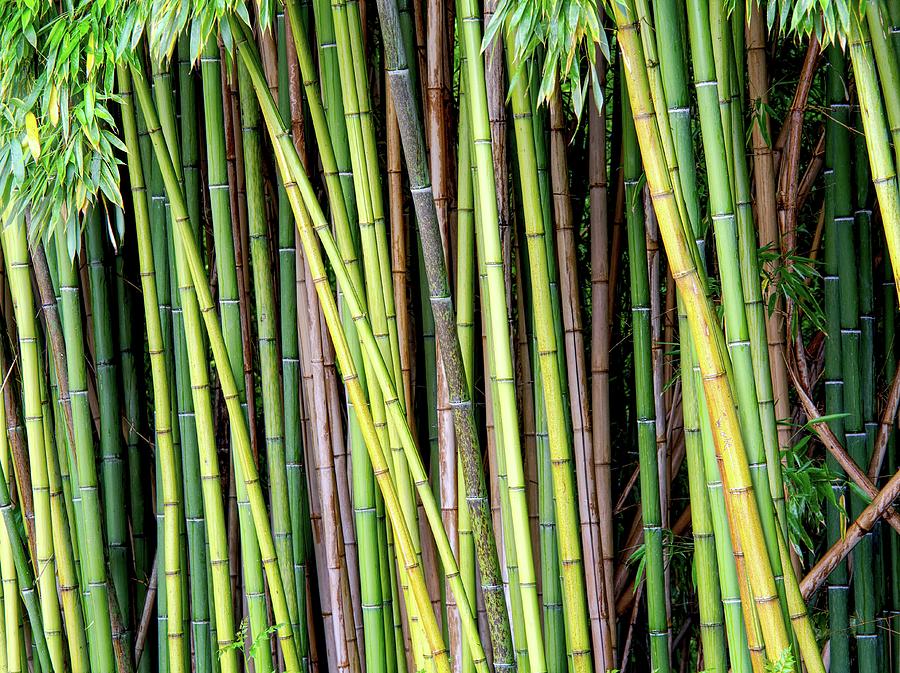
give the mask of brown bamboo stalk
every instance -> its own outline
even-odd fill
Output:
[[[767,115],[759,115],[752,125],[752,145],[756,215],[759,231],[759,242],[762,247],[771,246],[776,250],[780,249],[779,245],[776,192],[776,175],[772,150],[767,141],[771,136],[769,119]],[[752,3],[747,42],[748,85],[750,98],[755,106],[768,105],[768,78],[766,56],[765,20],[758,3]],[[769,313],[767,319],[767,330],[770,370],[772,378],[776,417],[783,420],[790,416],[790,409],[784,353],[785,345],[784,324],[780,306],[776,304],[775,310]],[[783,423],[778,425],[779,446],[783,451],[791,446],[790,428]]]
[[[790,253],[796,250],[796,235],[798,180],[800,153],[800,144],[803,128],[803,120],[809,94],[814,79],[821,50],[815,35],[811,36],[789,112],[784,124],[787,133],[785,147],[779,168],[778,189],[778,218],[783,252]]]
[[[321,532],[323,565],[328,580],[328,597],[330,601],[334,658],[329,657],[338,673],[354,673],[360,670],[355,643],[348,643],[347,634],[351,632],[352,608],[346,604],[342,588],[346,572],[339,504],[331,443],[332,424],[335,420],[329,413],[322,334],[322,318],[312,279],[307,275],[305,285],[309,318],[309,367],[312,397],[311,410],[314,414],[312,451],[315,480],[319,492],[317,500],[321,510],[320,528]]]
[[[557,83],[557,92],[549,101],[550,119],[550,176],[552,192],[567,375],[573,438],[573,450],[587,594],[587,602],[593,640],[595,645],[595,669],[604,670],[603,651],[612,638],[607,609],[608,601],[603,601],[605,582],[602,574],[603,570],[595,479],[588,479],[588,469],[594,465],[591,420],[587,395],[587,366],[585,357],[579,281],[577,275],[575,220],[572,209],[566,151],[568,143],[561,93]]]
[[[867,471],[867,475],[870,480],[877,483],[886,453],[887,445],[891,433],[894,428],[897,417],[898,405],[900,405],[900,367],[894,375],[891,386],[880,421],[873,453]]]
[[[448,38],[446,3],[436,0],[426,0],[426,21],[425,116],[426,141],[429,152],[429,172],[438,225],[442,236],[446,269],[452,269],[449,241],[449,227],[450,223],[452,151],[448,131],[451,96],[449,85],[450,71],[447,42]],[[449,401],[449,391],[444,370],[440,339],[435,339],[436,350],[439,488],[443,522],[455,553],[458,549],[458,523],[456,513],[458,505],[457,472],[457,455],[452,412]],[[454,598],[448,584],[444,592],[447,603],[448,631],[451,653],[459,652],[461,634],[459,618]],[[455,667],[460,667],[459,656],[453,658]]]
[[[825,141],[825,131],[823,126],[819,136],[818,140],[798,186],[797,201],[797,210],[802,209],[813,188],[819,176],[824,165]]]
[[[593,468],[592,473],[596,486],[597,518],[599,522],[600,544],[600,560],[603,566],[603,591],[608,615],[615,615],[615,593],[613,587],[614,565],[614,539],[612,501],[610,414],[609,385],[610,313],[609,279],[610,273],[607,170],[606,165],[606,105],[599,107],[592,95],[589,104],[589,172],[592,317],[591,330],[591,413]],[[605,77],[606,67],[602,55],[598,53],[597,70]],[[616,637],[611,637],[612,657],[615,662],[617,648]]]
[[[340,530],[345,562],[343,567],[341,591],[350,594],[344,597],[351,609],[345,626],[348,647],[355,651],[359,661],[365,661],[364,648],[362,606],[359,581],[360,571],[355,528],[353,524],[353,507],[350,491],[351,476],[347,450],[348,444],[343,422],[343,406],[338,375],[336,370],[334,349],[325,325],[320,323],[326,391],[331,433],[331,445],[339,508]]]

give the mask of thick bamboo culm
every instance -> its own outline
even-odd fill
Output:
[[[898,188],[898,3],[873,0],[847,8],[793,3],[774,15],[746,2],[625,0],[616,3],[404,0],[262,0],[252,3],[0,3],[0,394],[0,673],[240,673],[522,672],[879,670],[898,661],[899,476],[894,431],[900,388],[895,352],[900,199]]]

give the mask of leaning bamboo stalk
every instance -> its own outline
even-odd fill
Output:
[[[643,66],[643,48],[639,41],[632,6],[628,4],[614,6],[623,54],[633,76],[628,82],[640,144],[653,200],[673,275],[684,297],[687,314],[696,345],[716,446],[721,453],[729,487],[728,496],[741,524],[733,533],[739,537],[750,561],[749,577],[756,601],[769,658],[776,659],[789,647],[788,635],[778,602],[775,583],[762,534],[762,527],[753,493],[748,465],[734,404],[734,396],[724,368],[722,338],[695,264],[695,252],[691,250],[672,191],[649,93],[649,85]]]
[[[9,673],[22,673],[21,654],[23,645],[20,635],[19,627],[20,617],[19,584],[16,571],[13,542],[14,536],[10,536],[6,521],[6,510],[2,507],[9,498],[8,494],[5,501],[0,504],[4,521],[0,529],[0,579],[5,597],[3,604],[3,619],[5,630],[5,637],[4,641],[6,666]],[[14,479],[9,479],[11,468],[9,445],[9,436],[7,432],[7,399],[11,399],[11,389],[4,385],[0,402],[0,482],[0,500],[4,493],[9,493],[7,482],[14,483]],[[22,548],[22,543],[18,540],[17,544]]]
[[[300,670],[293,639],[287,606],[277,563],[273,540],[258,475],[251,451],[249,435],[238,395],[238,390],[232,368],[228,361],[228,352],[205,275],[205,271],[187,217],[187,211],[158,122],[155,109],[142,74],[132,70],[136,92],[147,123],[157,160],[160,165],[170,199],[179,242],[183,246],[212,348],[236,441],[236,455],[240,462],[248,494],[250,509],[276,619],[278,623],[277,630],[287,669]]]
[[[472,525],[484,587],[499,586],[499,573],[496,546],[489,522],[484,474],[481,468],[473,406],[460,344],[446,267],[446,258],[424,154],[424,137],[401,38],[399,12],[395,3],[379,2],[382,29],[391,39],[385,40],[390,82],[390,91],[395,102],[413,194],[429,286],[429,298],[437,329],[444,374],[454,415],[457,445],[463,468],[469,517]],[[486,592],[492,624],[492,640],[495,650],[495,660],[503,661],[498,631],[502,631],[502,625],[496,623],[503,601],[494,588]]]
[[[252,269],[263,410],[270,504],[273,521],[273,533],[286,599],[293,624],[298,623],[296,590],[293,575],[294,567],[285,455],[284,410],[279,376],[274,273],[269,255],[264,205],[264,189],[261,170],[261,150],[258,107],[246,74],[239,64],[238,75],[242,124],[243,149],[249,235]]]
[[[397,422],[404,413],[394,393],[390,373],[381,356],[370,327],[360,310],[359,301],[352,289],[345,269],[337,263],[339,252],[321,211],[317,208],[306,214],[303,203],[317,204],[314,199],[307,199],[311,194],[311,186],[305,176],[293,149],[277,131],[283,127],[272,104],[259,84],[261,80],[252,52],[247,51],[247,41],[240,41],[239,46],[241,58],[247,60],[270,132],[277,140],[276,153],[281,171],[291,179],[299,177],[299,183],[287,182],[295,213],[305,215],[297,220],[302,228],[309,263],[320,263],[318,248],[313,243],[308,216],[314,216],[315,229],[333,263],[338,279],[344,289],[348,307],[353,313],[360,335],[385,396],[386,406]],[[398,422],[397,427],[404,431],[401,438],[421,498],[438,545],[438,551],[459,598],[461,588],[452,553],[440,523],[440,513],[428,488],[426,476],[414,450],[411,436],[405,422]],[[340,330],[336,329],[334,299],[323,284],[324,278],[318,276],[319,293],[333,339],[349,393],[358,399],[362,392],[347,356],[346,346]],[[463,623],[473,649],[481,649],[472,615],[462,611]],[[401,549],[411,570],[410,577],[417,583],[422,581],[413,558],[409,556],[409,540],[400,535],[397,539],[403,545]],[[427,609],[422,614],[429,645],[434,648],[433,615]],[[384,460],[376,450],[379,444],[373,444],[374,434],[369,434],[366,443],[374,459]],[[416,584],[411,584],[416,600],[431,604]],[[376,473],[384,492],[390,483],[376,464]],[[396,506],[396,494],[392,489],[385,491],[386,504],[389,495],[392,499],[391,506]],[[446,653],[441,650],[433,651],[437,661],[441,666]],[[402,528],[397,528],[396,509],[391,514],[395,532],[402,533]]]
[[[16,577],[15,585],[7,580],[6,587],[11,588],[17,586],[31,626],[33,650],[37,650],[37,663],[46,670],[53,670],[42,622],[40,605],[32,567],[28,558],[27,541],[20,536],[20,529],[15,519],[14,506],[11,501],[8,483],[14,483],[11,465],[7,464],[6,474],[0,481],[0,509],[4,522],[5,539],[11,543],[8,547],[4,547],[7,565],[11,560]],[[19,622],[17,618],[13,623],[7,622],[10,638],[9,642],[25,645],[21,637],[12,637],[13,633],[20,634]],[[11,391],[4,391],[5,414],[8,420],[11,416],[10,412],[16,413],[11,396]],[[10,661],[22,662],[23,646],[21,650],[9,651]],[[8,619],[12,611],[7,606],[9,602],[5,601],[4,608]]]
[[[850,479],[867,497],[873,500],[879,495],[879,491],[845,449],[841,442],[826,422],[821,420],[821,415],[818,411],[808,392],[794,372],[789,369],[800,402],[809,420],[811,426],[825,446],[829,453],[834,458]],[[884,512],[885,519],[896,531],[900,533],[900,514],[890,505]]]

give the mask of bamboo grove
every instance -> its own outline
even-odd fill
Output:
[[[877,672],[900,671],[900,454],[896,436],[900,378],[894,346],[900,252],[900,1],[748,0],[263,0],[0,0],[0,515],[0,673],[348,673]]]

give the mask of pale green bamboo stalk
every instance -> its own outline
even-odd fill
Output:
[[[13,552],[12,541],[5,522],[0,527],[0,579],[4,596],[3,607],[4,639],[4,659],[9,673],[21,673],[21,652],[22,646],[19,627],[20,615],[19,587]],[[11,471],[10,463],[9,442],[7,431],[7,414],[5,400],[10,391],[3,391],[0,401],[0,479],[3,483],[0,488],[5,486]]]
[[[64,648],[61,619],[56,590],[56,576],[53,549],[50,494],[49,489],[40,391],[41,369],[33,293],[31,283],[25,225],[20,215],[5,225],[3,232],[4,257],[8,268],[8,280],[15,310],[23,383],[23,405],[34,506],[34,513],[37,592],[40,605],[40,627],[35,620],[36,614],[29,615],[33,630],[40,628],[49,657],[41,660],[41,665],[49,670],[62,672],[64,668]],[[23,591],[30,583],[23,578],[17,562],[17,572]]]
[[[57,453],[54,446],[53,431],[54,417],[51,398],[47,393],[46,381],[42,379],[41,384],[45,447],[46,445],[47,470],[53,533],[53,542],[60,597],[69,655],[69,664],[73,673],[84,673],[90,670],[88,647],[82,610],[79,581],[76,572],[68,519],[64,500]],[[49,366],[51,377],[55,378],[54,366],[51,359]]]
[[[209,192],[218,283],[218,301],[221,323],[231,371],[243,372],[243,352],[241,338],[241,328],[231,206],[229,200],[225,145],[224,111],[221,103],[223,99],[222,77],[219,50],[215,40],[210,38],[205,46],[201,60]],[[230,438],[230,451],[232,458],[239,515],[243,582],[250,615],[251,642],[267,629],[263,574],[260,562],[259,546],[254,533],[248,493],[244,485],[247,477],[242,458],[238,456],[236,431],[232,422]],[[270,647],[258,647],[255,659],[258,673],[266,673],[272,668]],[[246,406],[243,376],[236,376],[235,381],[238,396],[235,401],[242,407]]]

